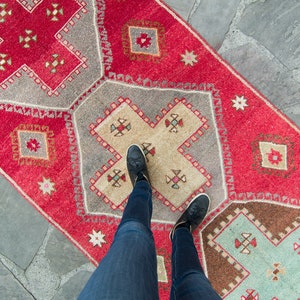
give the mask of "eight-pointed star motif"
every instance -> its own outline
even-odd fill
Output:
[[[100,247],[102,247],[102,244],[107,242],[105,241],[104,237],[106,236],[99,230],[98,232],[93,229],[92,234],[88,234],[90,238],[89,242],[93,244],[94,247],[98,245]]]
[[[47,194],[51,195],[55,190],[54,185],[56,184],[52,182],[51,182],[50,178],[47,178],[43,177],[43,181],[42,182],[38,182],[39,186],[39,189],[44,193],[42,194]]]
[[[240,96],[236,96],[236,98],[232,100],[233,104],[233,107],[237,110],[241,109],[242,110],[243,110],[248,106],[247,101],[248,100],[243,97],[245,96],[238,97]]]
[[[185,54],[181,54],[182,59],[181,60],[185,65],[189,65],[193,66],[194,64],[194,63],[198,62],[196,58],[197,58],[197,55],[194,54],[194,51],[189,52],[188,50],[185,50]]]

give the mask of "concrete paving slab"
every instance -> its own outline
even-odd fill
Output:
[[[220,48],[224,40],[226,34],[229,29],[230,24],[232,20],[236,13],[237,8],[241,0],[227,0],[224,6],[224,0],[201,0],[199,5],[192,15],[190,19],[190,24],[206,39],[209,44],[217,50]]]
[[[5,299],[9,300],[12,299],[33,300],[34,298],[14,277],[0,261],[0,299]]]
[[[42,243],[48,228],[49,224],[7,181],[7,180],[0,176],[0,189],[1,193],[0,202],[0,252],[5,256],[14,262],[23,269],[26,269],[32,260]]]
[[[286,1],[278,0],[268,0],[264,1],[258,1],[249,5],[246,9],[238,25],[241,30],[246,34],[254,38],[262,44],[290,69],[292,70],[300,67],[300,24],[299,20],[300,14],[300,4],[299,0],[290,0]]]

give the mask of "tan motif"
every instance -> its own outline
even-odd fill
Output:
[[[0,53],[0,71],[5,71],[6,69],[5,65],[9,65],[8,66],[12,65],[12,61],[11,57],[6,54]]]
[[[57,54],[53,54],[52,56],[53,60],[52,61],[48,61],[45,63],[45,67],[48,68],[50,68],[50,72],[52,73],[56,73],[57,72],[57,68],[62,65],[64,65],[64,59],[59,59],[59,55]]]
[[[62,15],[64,14],[62,6],[60,9],[60,4],[54,3],[52,3],[51,6],[52,6],[51,8],[46,10],[46,14],[48,18],[49,17],[51,21],[59,21],[59,15],[63,16]]]
[[[259,141],[259,148],[261,152],[262,158],[262,167],[280,170],[286,170],[288,169],[287,164],[287,146],[285,145],[276,144],[271,142],[265,142],[261,141],[260,143]]]
[[[34,31],[26,29],[25,31],[25,35],[23,36],[19,36],[19,42],[22,46],[24,48],[30,48],[32,43],[33,42],[37,43],[37,35],[32,32]]]
[[[11,9],[7,9],[7,3],[0,3],[0,23],[4,23],[6,20],[7,16],[11,16],[12,15],[12,11]]]
[[[145,122],[143,113],[134,106],[130,107],[125,101],[120,106],[115,109],[108,117],[100,122],[93,130],[98,137],[98,141],[104,146],[108,145],[117,152],[118,161],[113,165],[113,169],[121,170],[123,173],[127,172],[126,163],[126,157],[127,149],[130,144],[138,144],[144,147],[148,162],[148,167],[152,185],[164,199],[167,199],[168,205],[176,209],[182,206],[192,192],[197,190],[205,184],[209,184],[209,180],[199,169],[195,168],[187,158],[182,153],[181,147],[190,136],[190,132],[202,134],[201,130],[205,127],[206,119],[198,116],[185,105],[179,102],[165,114],[163,118],[157,123]],[[130,182],[126,182],[116,190],[111,188],[111,184],[107,184],[107,176],[102,175],[92,185],[100,192],[99,196],[104,195],[117,207],[121,205],[124,200],[124,195],[128,195],[131,191],[132,187]],[[177,121],[171,126],[171,123],[175,116]],[[178,120],[179,126],[173,126]],[[107,169],[106,172],[112,172]],[[165,146],[167,141],[168,147]]]
[[[284,275],[286,270],[283,266],[282,268],[280,263],[274,263],[273,265],[274,269],[269,269],[267,272],[267,277],[271,277],[272,281],[276,281],[280,280],[280,275]]]

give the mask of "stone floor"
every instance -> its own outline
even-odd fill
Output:
[[[299,0],[167,0],[166,2],[186,20],[234,67],[284,113],[300,127],[300,4]],[[86,282],[94,269],[91,263],[59,232],[54,228],[29,205],[11,186],[6,180],[0,177],[0,280],[0,299],[75,299]]]

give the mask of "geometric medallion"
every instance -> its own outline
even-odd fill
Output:
[[[76,20],[80,18],[79,11],[85,12],[84,6],[87,5],[83,2],[70,0],[64,1],[62,5],[39,0],[31,1],[8,1],[8,4],[0,3],[0,23],[2,27],[0,41],[0,85],[4,90],[8,87],[7,83],[13,83],[16,78],[20,78],[23,73],[27,73],[29,77],[34,79],[34,82],[42,86],[43,90],[47,91],[51,95],[58,92],[55,90],[59,87],[64,87],[64,83],[67,79],[71,80],[72,76],[79,73],[80,68],[86,67],[85,62],[86,58],[70,44],[64,40],[61,31],[69,31],[71,26],[74,26]],[[20,22],[16,20],[26,20],[26,22]]]
[[[198,111],[193,109],[191,105],[184,99],[174,99],[174,104],[168,104],[168,110],[162,110],[165,114],[156,117],[156,122],[152,122],[130,99],[119,98],[119,103],[111,103],[112,111],[105,112],[106,118],[98,118],[96,123],[90,125],[90,132],[104,148],[108,149],[116,157],[116,162],[110,161],[96,172],[95,178],[90,178],[90,189],[94,192],[114,209],[119,209],[123,210],[132,188],[131,183],[127,180],[126,155],[128,145],[135,143],[140,144],[146,157],[152,185],[156,192],[157,198],[164,204],[172,210],[182,210],[185,204],[198,192],[203,192],[203,187],[211,187],[211,175],[196,161],[191,162],[191,155],[185,155],[182,145],[190,146],[190,141],[199,139],[209,129],[208,120]],[[165,146],[168,140],[168,147]]]
[[[260,134],[252,144],[252,149],[254,156],[254,162],[253,166],[258,172],[262,173],[271,174],[279,176],[286,177],[290,175],[295,170],[294,157],[294,143],[290,141],[290,139],[286,137],[282,137],[278,135],[266,135]]]
[[[122,29],[123,47],[125,55],[129,56],[130,60],[150,60],[155,61],[160,60],[165,53],[165,31],[161,24],[157,22],[153,22],[142,20],[131,20],[124,25]]]
[[[286,299],[286,291],[289,291],[290,299],[297,299],[297,282],[296,275],[300,267],[300,262],[295,251],[293,246],[300,232],[300,223],[297,216],[299,216],[299,209],[290,212],[288,207],[256,201],[248,205],[248,210],[243,203],[232,204],[232,208],[228,207],[228,212],[224,211],[211,223],[210,229],[202,230],[202,234],[206,241],[205,252],[209,257],[210,262],[209,269],[213,269],[211,262],[215,260],[221,262],[224,268],[223,273],[227,274],[227,278],[221,281],[217,280],[219,286],[219,293],[227,299]],[[213,277],[218,275],[209,272],[207,273]],[[278,220],[274,222],[275,215]],[[284,222],[281,218],[285,218]],[[228,280],[229,276],[232,280]]]
[[[20,124],[15,128],[11,134],[13,156],[13,160],[17,160],[19,165],[27,164],[25,165],[47,166],[54,161],[56,156],[55,151],[55,146],[54,135],[53,131],[49,130],[49,127],[47,126],[35,124]]]
[[[261,153],[262,159],[262,167],[267,168],[269,168],[281,170],[287,170],[287,147],[286,145],[276,144],[269,142],[259,142],[259,148]]]

